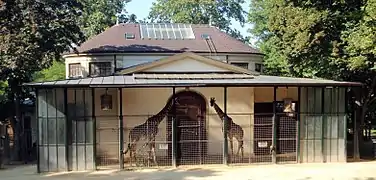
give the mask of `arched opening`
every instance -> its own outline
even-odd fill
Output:
[[[179,99],[179,105],[176,106],[177,138],[177,164],[180,165],[201,164],[205,161],[203,159],[207,154],[207,142],[206,119],[206,101],[204,97],[198,93],[193,91],[180,91],[174,95]],[[173,114],[171,112],[168,119],[167,128],[168,129],[167,133],[168,141],[172,142],[172,135],[171,131]],[[171,154],[172,148],[170,143],[169,148],[169,154]]]

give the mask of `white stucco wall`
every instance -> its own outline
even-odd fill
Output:
[[[170,56],[175,55],[173,54],[126,54],[116,54],[116,56],[114,55],[89,56],[85,55],[77,56],[65,56],[66,72],[66,78],[70,77],[69,76],[69,64],[74,63],[80,63],[82,68],[82,76],[87,77],[89,70],[89,62],[111,62],[113,69],[118,68],[125,68],[139,64],[145,63],[161,59]],[[205,56],[210,58],[219,60],[225,62],[231,63],[232,62],[249,62],[248,69],[251,70],[255,70],[255,64],[258,63],[262,64],[262,55],[246,54],[221,54],[211,55],[203,53],[196,53],[199,55]]]

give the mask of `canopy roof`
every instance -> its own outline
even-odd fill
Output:
[[[28,83],[24,85],[35,87],[175,87],[198,86],[206,87],[207,86],[231,86],[235,87],[246,86],[361,86],[361,83],[349,82],[342,82],[330,80],[299,78],[268,76],[260,75],[256,76],[244,74],[223,74],[217,73],[195,74],[155,74],[141,74],[125,75],[101,77],[93,77],[78,79],[71,79],[46,82]]]

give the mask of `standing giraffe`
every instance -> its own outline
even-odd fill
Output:
[[[227,119],[228,124],[227,129],[226,129],[230,144],[231,154],[233,158],[234,153],[233,150],[233,138],[235,138],[238,142],[238,149],[236,155],[238,155],[240,150],[241,150],[241,156],[243,159],[243,153],[244,155],[243,148],[243,142],[244,132],[241,126],[233,122],[231,117],[230,117],[222,111],[220,107],[217,105],[215,101],[216,101],[214,97],[210,98],[210,106],[214,107],[215,110],[217,114],[222,121],[223,123],[225,116]]]
[[[167,103],[163,109],[158,113],[149,118],[142,124],[137,126],[130,130],[129,135],[129,142],[127,146],[127,148],[123,153],[123,155],[126,155],[129,150],[130,152],[130,157],[132,160],[132,151],[133,153],[133,157],[136,158],[136,143],[142,139],[144,139],[147,141],[145,145],[149,145],[149,149],[150,149],[149,153],[151,152],[153,156],[153,160],[156,165],[155,143],[155,138],[159,131],[158,127],[161,122],[165,118],[172,108],[173,104],[174,104],[173,101],[175,101],[175,105],[178,105],[177,98],[172,98],[172,100],[168,102]]]

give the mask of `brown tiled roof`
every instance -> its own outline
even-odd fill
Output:
[[[233,38],[227,34],[214,27],[207,25],[198,25],[192,24],[193,31],[196,38],[192,39],[179,40],[173,39],[158,40],[152,39],[141,39],[139,24],[120,24],[111,27],[102,33],[88,40],[82,44],[77,49],[79,53],[104,53],[127,52],[184,52],[188,51],[195,52],[206,52],[210,53],[210,50],[205,40],[200,35],[205,34],[210,35],[218,53],[240,53],[261,54],[259,51]],[[132,33],[135,35],[135,39],[125,39],[125,33]]]

